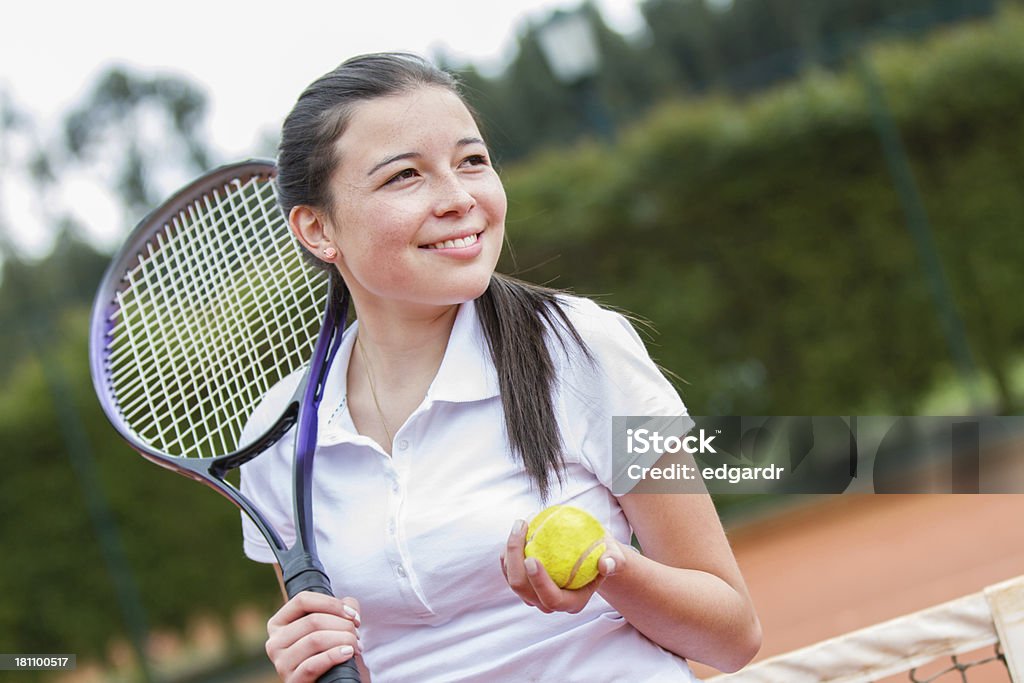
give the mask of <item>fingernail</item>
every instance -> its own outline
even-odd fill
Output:
[[[512,535],[522,535],[525,531],[527,525],[524,520],[517,520],[514,524],[512,531]]]
[[[356,647],[357,651],[361,654],[363,651],[363,646],[360,639],[358,638],[357,637],[356,643]]]
[[[616,567],[616,563],[614,559],[609,557],[603,560],[604,566],[604,574],[607,576],[612,575],[614,572]]]
[[[343,611],[353,619],[358,626],[362,622],[359,614],[355,609],[348,605],[343,605]]]
[[[350,657],[354,654],[354,650],[352,646],[345,645],[339,648],[338,652],[341,656],[346,658]]]
[[[524,562],[525,568],[528,575],[534,576],[538,574],[539,570],[539,565],[537,560],[533,558],[527,558]]]

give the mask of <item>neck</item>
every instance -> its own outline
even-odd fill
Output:
[[[413,411],[420,405],[441,364],[459,306],[450,306],[422,315],[382,316],[377,308],[368,313],[358,311],[359,325],[356,346],[350,358],[347,375],[350,414],[358,431],[374,439],[386,452],[390,453],[392,440]]]
[[[443,358],[458,309],[457,304],[448,307],[386,315],[378,311],[357,311],[359,323],[358,333],[361,345],[372,369],[374,381],[380,393],[420,384],[424,393],[435,375]]]

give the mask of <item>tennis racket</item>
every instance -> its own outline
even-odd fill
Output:
[[[136,451],[153,462],[213,488],[245,512],[265,536],[281,568],[289,598],[305,589],[332,595],[331,585],[317,557],[312,521],[311,480],[320,403],[328,370],[341,342],[347,308],[346,294],[337,302],[328,275],[308,265],[277,204],[274,190],[275,164],[269,161],[252,160],[218,168],[190,183],[140,222],[113,260],[102,281],[93,306],[90,335],[91,374],[99,401],[113,426]],[[227,477],[277,441],[296,426],[293,472],[296,541],[289,548],[256,506]],[[304,377],[282,414],[268,431],[247,443],[239,443],[244,425],[264,394],[279,381],[299,371]],[[354,657],[320,677],[321,682],[359,681]]]

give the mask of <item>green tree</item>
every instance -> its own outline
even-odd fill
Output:
[[[80,104],[67,115],[64,125],[64,164],[87,165],[97,172],[106,167],[114,169],[110,180],[129,211],[139,216],[160,201],[170,188],[158,186],[157,179],[172,169],[185,171],[173,174],[187,178],[210,167],[211,155],[202,128],[207,106],[205,96],[193,84],[176,77],[144,75],[115,66],[99,78]]]

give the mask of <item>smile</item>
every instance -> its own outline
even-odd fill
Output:
[[[480,233],[476,233],[460,238],[446,240],[432,244],[426,245],[420,248],[439,250],[448,249],[458,249],[468,247],[476,243]]]

